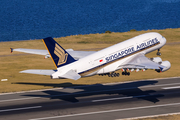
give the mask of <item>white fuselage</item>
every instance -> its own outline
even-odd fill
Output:
[[[152,32],[150,33],[146,33],[133,38],[129,39],[125,41],[114,45],[107,48],[101,50],[97,52],[80,59],[79,60],[72,63],[56,69],[58,69],[58,74],[56,73],[55,72],[54,76],[58,75],[57,76],[65,73],[69,70],[73,70],[75,71],[82,76],[91,76],[91,75],[107,73],[120,69],[120,67],[117,67],[124,63],[127,59],[129,59],[134,56],[140,53],[141,54],[146,54],[155,50],[159,49],[166,44],[166,39],[158,33]]]

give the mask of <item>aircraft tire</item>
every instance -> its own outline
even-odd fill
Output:
[[[122,75],[125,75],[125,72],[122,72]]]
[[[118,73],[116,73],[117,77],[119,77],[121,75]]]
[[[158,54],[156,55],[161,56],[161,53],[159,52],[156,53]]]
[[[117,73],[114,73],[114,77],[117,77]]]

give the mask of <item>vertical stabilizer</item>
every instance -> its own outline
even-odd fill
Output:
[[[43,41],[49,53],[50,54],[53,61],[56,67],[56,68],[61,67],[65,65],[69,64],[75,61],[75,59],[67,52],[66,51],[66,50],[61,47],[53,38],[49,37],[48,38],[44,38]]]

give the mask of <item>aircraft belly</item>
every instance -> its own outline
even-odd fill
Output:
[[[129,57],[121,59],[117,61],[113,62],[110,64],[104,67],[102,71],[101,69],[98,73],[99,74],[103,74],[99,72],[107,73],[115,71],[119,69],[118,66],[122,65],[123,63],[132,57],[133,56],[129,56]]]

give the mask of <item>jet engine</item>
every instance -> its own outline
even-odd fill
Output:
[[[169,68],[170,70],[171,64],[169,61],[163,61],[158,63],[161,65],[166,67],[162,69],[163,70],[158,69],[155,71],[159,72],[163,72],[168,70]]]
[[[162,62],[162,59],[159,57],[153,57],[155,58],[150,58],[150,60],[156,63],[158,63]]]

